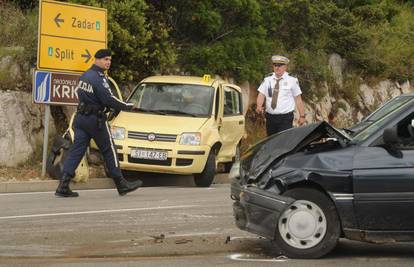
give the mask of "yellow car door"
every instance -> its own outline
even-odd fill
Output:
[[[235,85],[227,84],[223,84],[221,87],[221,100],[222,109],[220,113],[219,124],[219,133],[221,138],[222,144],[218,158],[218,162],[230,162],[236,157],[238,157],[239,150],[238,145],[245,131],[245,121],[242,108],[242,96],[241,89]]]

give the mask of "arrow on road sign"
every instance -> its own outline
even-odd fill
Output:
[[[91,56],[90,51],[89,53],[88,49],[85,49],[85,50],[87,54],[82,54],[81,57],[83,57],[87,58],[85,62],[86,63],[88,63],[89,59],[90,61]]]
[[[65,20],[58,17],[62,14],[60,13],[58,13],[54,20],[58,28],[59,26],[60,28],[60,24],[58,23],[63,23],[64,21]]]

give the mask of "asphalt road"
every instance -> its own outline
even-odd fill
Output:
[[[81,197],[72,199],[56,198],[52,192],[9,194],[0,194],[0,266],[181,266],[269,266],[273,265],[296,266],[350,266],[412,266],[414,262],[414,243],[376,245],[342,240],[333,253],[321,260],[294,260],[281,257],[269,241],[239,230],[234,226],[228,183],[207,188],[185,187],[145,187],[124,197],[119,197],[114,189],[79,191]]]

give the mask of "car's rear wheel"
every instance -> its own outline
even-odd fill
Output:
[[[315,189],[307,188],[296,188],[286,192],[284,195],[296,199],[289,207],[282,212],[278,220],[278,224],[275,239],[276,244],[284,255],[290,258],[319,258],[330,252],[337,244],[340,234],[340,223],[334,203],[323,193]]]
[[[216,173],[216,167],[215,156],[214,151],[210,151],[207,161],[204,168],[202,172],[198,174],[194,174],[194,180],[195,184],[199,187],[209,187],[212,183],[214,179],[214,177]]]

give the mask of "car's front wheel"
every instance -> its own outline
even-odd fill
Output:
[[[207,161],[204,168],[202,172],[198,174],[194,174],[194,180],[195,184],[199,187],[209,187],[212,183],[214,179],[214,177],[216,173],[216,161],[215,163],[216,158],[214,152],[215,151],[210,151]]]
[[[337,244],[340,234],[340,224],[337,212],[334,203],[323,193],[315,189],[307,188],[295,188],[286,192],[282,195],[297,199],[289,207],[282,212],[278,220],[278,225],[275,238],[276,244],[284,255],[290,258],[319,258],[330,252]]]

